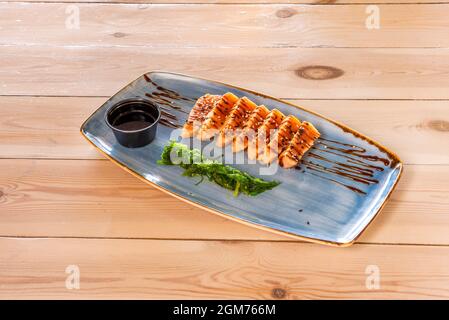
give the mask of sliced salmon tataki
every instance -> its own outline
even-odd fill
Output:
[[[258,159],[259,155],[263,151],[265,147],[269,142],[272,131],[278,128],[285,116],[284,116],[282,112],[277,109],[273,109],[267,116],[257,132],[257,138],[248,142],[248,159]]]
[[[292,115],[285,116],[282,112],[276,109],[270,110],[263,105],[258,106],[246,97],[240,98],[229,92],[222,96],[207,94],[199,98],[192,109],[183,128],[182,137],[189,137],[195,136],[202,140],[208,140],[218,134],[216,144],[222,147],[232,142],[233,153],[247,149],[249,159],[256,159],[261,162],[267,164],[271,163],[277,159],[281,166],[288,168],[296,166],[304,155],[313,145],[316,139],[320,137],[318,130],[309,122],[302,122]]]
[[[207,115],[196,136],[201,140],[207,140],[211,138],[219,132],[225,121],[227,116],[239,99],[240,98],[229,92],[224,94],[220,100],[216,103]]]
[[[241,132],[251,113],[258,106],[246,97],[242,97],[235,105],[230,112],[225,121],[222,127],[218,136],[216,144],[222,147],[228,144],[232,141],[235,136]]]
[[[304,121],[303,123],[302,121],[302,127],[304,127],[306,131],[308,136],[312,138],[314,141],[320,137],[320,134],[318,130],[309,122]]]
[[[186,138],[194,136],[199,129],[208,114],[212,109],[214,107],[215,103],[219,101],[222,97],[221,95],[216,95],[206,94],[199,98],[191,110],[182,131],[182,137]]]
[[[248,140],[256,139],[258,130],[270,112],[264,105],[260,105],[253,110],[250,114],[247,121],[243,127],[242,132],[236,136],[233,142],[233,152],[238,152],[246,149],[248,144]]]
[[[283,151],[279,157],[279,162],[282,167],[286,168],[290,168],[296,166],[299,162],[303,156],[313,145],[315,140],[319,138],[320,135],[318,131],[313,125],[308,122],[303,122],[297,132],[294,136],[290,142],[288,147]]]
[[[277,160],[278,156],[288,147],[291,140],[300,127],[302,123],[295,116],[289,115],[283,119],[278,129],[273,136],[270,141],[265,147],[263,153],[259,157],[259,161],[266,164],[271,163],[275,160]]]

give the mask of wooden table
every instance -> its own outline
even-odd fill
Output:
[[[395,0],[399,5],[380,0],[344,0],[313,6],[314,0],[291,1],[261,0],[222,0],[215,4],[206,4],[205,0],[178,0],[178,5],[161,0],[156,4],[144,4],[137,0],[68,2],[28,0],[24,2],[5,0],[0,6],[0,298],[263,298],[286,299],[324,298],[449,298],[449,21],[449,0]],[[335,248],[295,241],[224,219],[182,202],[148,186],[102,157],[79,135],[79,125],[109,97],[141,74],[151,70],[168,70],[223,81],[293,101],[355,128],[396,151],[405,163],[404,175],[386,207],[354,246],[347,248]],[[377,10],[380,15],[380,29],[370,28]],[[74,285],[79,274],[80,288]]]

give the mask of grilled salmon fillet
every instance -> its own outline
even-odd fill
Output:
[[[270,110],[263,105],[258,106],[246,97],[240,98],[229,92],[221,96],[208,94],[199,98],[192,109],[182,131],[182,138],[195,136],[202,140],[207,140],[218,134],[216,145],[223,147],[232,142],[232,149],[234,153],[247,149],[249,159],[256,159],[262,163],[269,164],[277,160],[282,167],[289,168],[296,166],[304,155],[313,145],[316,139],[320,137],[318,130],[309,122],[302,122],[293,115],[286,116],[280,111],[276,109]]]
[[[259,158],[259,154],[263,152],[266,146],[269,142],[272,131],[278,128],[285,116],[282,112],[274,108],[267,116],[257,132],[257,138],[248,142],[248,158],[253,160]]]
[[[257,106],[256,104],[246,97],[242,97],[235,105],[230,112],[225,121],[222,127],[218,136],[216,144],[221,147],[226,145],[233,141],[234,137],[241,132],[250,115]]]
[[[270,141],[265,147],[262,154],[259,157],[259,161],[266,164],[272,163],[275,160],[277,160],[279,155],[288,147],[291,140],[300,127],[302,123],[295,116],[289,115],[283,119],[278,129]]]
[[[240,98],[229,92],[222,96],[220,100],[215,103],[213,107],[207,115],[199,130],[198,129],[197,137],[201,140],[207,140],[211,138],[219,132],[225,121],[227,116],[239,99]]]
[[[246,149],[248,145],[248,141],[256,138],[258,129],[263,123],[266,118],[270,112],[264,105],[260,105],[254,109],[249,116],[245,124],[241,133],[234,139],[233,146],[233,152],[238,152]]]
[[[315,140],[319,138],[320,134],[316,128],[312,124],[308,122],[303,122],[296,133],[293,137],[288,146],[281,154],[279,157],[279,162],[282,167],[286,168],[290,168],[296,166],[299,162],[304,154],[311,148]]]
[[[183,138],[186,138],[194,136],[207,116],[214,106],[216,102],[220,100],[222,96],[220,95],[216,95],[206,94],[198,99],[193,107],[190,112],[187,120],[183,127],[182,134],[181,134]]]

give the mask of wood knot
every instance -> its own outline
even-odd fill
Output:
[[[122,32],[116,32],[112,34],[114,35],[113,36],[117,38],[122,38],[126,36],[127,36],[127,34]]]
[[[286,290],[285,290],[281,288],[274,288],[271,293],[272,297],[276,299],[281,299],[285,298],[287,294]]]
[[[297,11],[292,8],[284,8],[277,11],[276,12],[276,16],[279,18],[288,18],[298,13]]]
[[[314,65],[312,66],[308,66],[302,67],[296,70],[295,74],[300,77],[309,80],[325,80],[337,78],[343,75],[344,71],[335,67],[318,65]]]
[[[0,198],[2,198],[5,194],[1,189],[0,192]]]
[[[449,123],[448,121],[440,120],[430,120],[432,121],[428,121],[427,125],[430,129],[441,132],[448,132],[449,130]]]

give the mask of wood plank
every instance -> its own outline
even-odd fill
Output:
[[[389,299],[393,298],[410,299],[447,299],[449,295],[449,247],[355,245],[350,248],[340,249],[308,244],[290,243],[269,243],[197,241],[96,240],[92,239],[0,239],[0,298],[138,298],[187,299],[210,298],[235,299],[295,299],[340,298]],[[78,266],[80,273],[80,289],[66,290],[66,268],[70,265]],[[371,269],[373,265],[380,273],[380,289],[367,289],[367,279]]]
[[[81,124],[102,104],[108,99],[104,98],[82,98],[60,97],[8,97],[2,96],[0,100],[0,132],[0,154],[0,158],[57,158],[86,159],[104,159],[82,136],[79,131]]]
[[[448,0],[391,0],[387,2],[386,0],[215,0],[211,1],[203,0],[151,0],[151,4],[231,4],[305,4],[326,5],[333,6],[331,5],[354,4],[406,4],[439,4],[448,3]],[[148,0],[47,0],[44,2],[67,3],[126,3],[148,5],[150,1]],[[1,2],[42,2],[42,0],[5,0]]]
[[[449,49],[364,49],[292,48],[227,49],[201,48],[176,49],[138,48],[106,48],[23,46],[2,46],[0,52],[0,95],[57,95],[80,96],[110,96],[142,74],[151,70],[169,70],[221,81],[283,98],[325,99],[449,99]]]
[[[368,29],[365,22],[370,14],[363,5],[324,6],[316,5],[236,5],[154,4],[150,5],[81,3],[76,4],[80,19],[79,28],[73,28],[69,17],[72,11],[66,3],[0,3],[0,12],[2,12],[2,28],[0,28],[0,44],[28,45],[32,44],[65,46],[70,45],[78,45],[109,47],[115,45],[122,46],[177,47],[297,47],[449,47],[447,16],[449,12],[449,4],[413,5],[378,5],[380,16],[380,27],[376,29]]]
[[[314,100],[291,100],[292,102],[346,124],[382,143],[396,152],[406,164],[449,164],[449,140],[447,136],[449,129],[449,109],[446,101],[384,101]],[[101,155],[83,139],[79,133],[79,128],[83,121],[99,107],[107,98],[49,97],[0,97],[0,143],[0,158],[35,158],[104,159]]]
[[[269,240],[291,241],[291,239],[266,232],[225,219],[183,202],[157,190],[132,176],[108,161],[76,160],[12,160],[0,160],[0,236],[34,236],[149,238],[174,239],[214,239]],[[383,211],[366,231],[359,241],[373,243],[390,243],[449,244],[449,235],[446,228],[449,223],[449,166],[405,166],[404,175]]]

